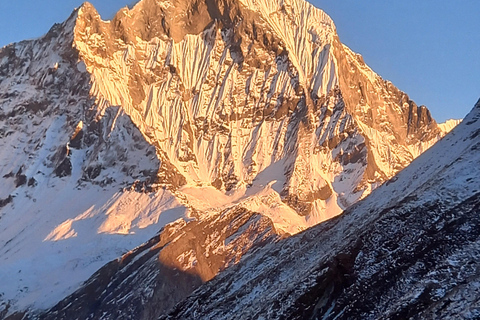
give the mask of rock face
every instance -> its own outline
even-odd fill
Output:
[[[275,176],[266,179],[281,181],[275,189],[281,196],[282,200],[313,224],[335,215],[369,193],[376,185],[391,177],[444,134],[425,107],[418,107],[402,92],[370,70],[359,56],[340,43],[333,22],[326,14],[303,1],[165,1],[143,0],[130,10],[124,8],[111,22],[102,21],[92,6],[87,4],[78,9],[74,43],[91,76],[92,94],[100,106],[121,105],[151,145],[156,146],[162,162],[182,177],[173,182],[163,178],[160,182],[176,189],[184,184],[214,187],[223,191],[239,190],[256,184],[261,174],[276,165],[280,167]]]
[[[343,215],[280,242],[267,245],[254,254],[247,256],[237,265],[227,270],[203,286],[162,319],[211,319],[450,319],[454,318],[475,319],[479,318],[480,284],[479,264],[477,258],[480,247],[480,182],[476,178],[480,173],[480,100],[474,109],[453,132],[421,156],[394,178],[376,190],[368,197],[346,211]]]
[[[56,25],[42,38],[13,44],[0,49],[0,241],[1,269],[0,314],[3,318],[17,311],[48,309],[78,289],[77,298],[90,290],[81,284],[109,262],[153,238],[156,248],[146,245],[133,252],[149,256],[148,273],[153,271],[163,253],[157,231],[182,218],[184,238],[199,232],[193,225],[208,224],[212,234],[200,239],[201,248],[182,244],[166,265],[169,269],[181,257],[199,256],[211,242],[208,238],[240,219],[238,235],[246,249],[299,232],[339,214],[408,165],[417,156],[441,138],[456,123],[439,127],[425,107],[418,107],[405,94],[373,72],[358,55],[339,42],[332,20],[322,11],[301,0],[161,0],[142,0],[131,9],[124,8],[110,21],[103,21],[91,4],[85,3],[64,23]],[[167,309],[190,291],[233,262],[227,255],[218,253],[220,257],[207,259],[182,276],[193,281],[178,289]],[[122,273],[132,266],[118,261],[105,266],[98,280],[113,291],[97,292],[98,310],[111,311],[109,306],[121,299],[110,292],[124,292]],[[145,291],[140,296],[157,301],[163,293]],[[217,238],[214,246],[227,248],[232,240]],[[133,308],[131,314],[148,318],[149,310]],[[125,306],[141,301],[124,297]],[[60,303],[55,312],[70,312]],[[230,219],[217,225],[222,216]],[[238,249],[238,258],[247,251]]]

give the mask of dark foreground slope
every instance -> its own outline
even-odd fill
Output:
[[[341,216],[281,242],[269,245],[255,254],[249,256],[199,289],[164,319],[281,319],[450,319],[454,318],[473,319],[480,317],[480,267],[478,259],[480,247],[480,106],[480,100],[461,125],[399,174]]]

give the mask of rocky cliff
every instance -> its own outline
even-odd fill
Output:
[[[121,105],[151,145],[155,145],[162,161],[176,173],[172,181],[162,178],[160,183],[175,188],[185,185],[212,186],[222,191],[234,191],[276,180],[275,189],[284,201],[312,225],[335,215],[370,192],[377,185],[403,168],[443,134],[425,107],[419,107],[389,82],[382,79],[366,66],[361,57],[340,43],[333,22],[325,13],[302,1],[152,1],[140,1],[132,10],[122,9],[112,21],[103,22],[92,6],[87,4],[78,9],[74,43],[91,76],[92,86],[91,93],[102,106]],[[278,168],[273,177],[269,172],[273,167]]]

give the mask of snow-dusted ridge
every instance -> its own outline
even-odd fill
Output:
[[[450,120],[446,120],[444,123],[440,123],[439,126],[442,131],[447,133],[449,132],[464,120],[462,119],[448,119]]]
[[[294,234],[338,214],[394,175],[445,134],[432,118],[426,108],[417,106],[403,93],[377,75],[354,53],[340,43],[333,22],[325,13],[304,1],[232,0],[199,1],[141,0],[132,9],[124,8],[110,21],[103,21],[92,5],[85,3],[63,24],[56,25],[42,38],[10,45],[0,49],[0,254],[0,282],[7,284],[0,297],[5,315],[17,310],[47,308],[74,291],[99,267],[151,238],[166,224],[178,219],[216,222],[224,212],[247,212],[261,215],[262,227],[271,226],[262,219],[273,222],[272,234]],[[47,276],[53,272],[62,276],[56,282]]]
[[[448,319],[452,318],[473,319],[478,318],[479,285],[480,281],[477,256],[480,249],[480,220],[478,214],[480,207],[480,152],[480,100],[459,126],[433,147],[427,151],[391,180],[374,191],[370,196],[351,207],[341,216],[283,241],[270,244],[243,259],[241,263],[222,273],[212,281],[203,286],[162,319],[187,319],[194,315],[198,319],[242,319],[246,318],[293,319],[317,318],[322,319]]]

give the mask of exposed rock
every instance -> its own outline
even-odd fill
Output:
[[[55,175],[59,177],[63,177],[70,176],[72,172],[72,165],[69,158],[67,156],[55,169]],[[25,181],[26,183],[26,179],[25,177]]]
[[[37,185],[37,180],[36,182],[35,178],[31,177],[33,178],[28,179],[28,185],[29,187],[33,187]]]
[[[17,188],[27,183],[27,177],[23,174],[22,173],[22,169],[20,169],[15,176],[15,185]]]
[[[13,197],[10,195],[5,199],[0,199],[0,208],[5,207],[5,206],[13,201]]]

